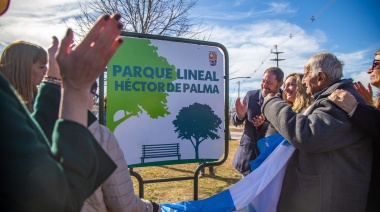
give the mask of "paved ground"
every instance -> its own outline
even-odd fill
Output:
[[[230,124],[230,129],[231,139],[235,139],[240,140],[241,137],[243,132],[243,127],[241,126],[235,127],[237,126],[231,125]],[[238,132],[235,131],[238,130]]]

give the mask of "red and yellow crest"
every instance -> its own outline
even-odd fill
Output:
[[[0,16],[4,14],[8,9],[10,4],[10,0],[0,0]]]
[[[211,66],[215,66],[217,63],[217,53],[212,51],[210,51],[209,54],[209,62]]]

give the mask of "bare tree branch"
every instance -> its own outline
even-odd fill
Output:
[[[87,32],[96,20],[99,15],[105,13],[112,14],[116,12],[120,13],[122,16],[122,21],[124,24],[124,31],[134,32],[177,37],[194,38],[198,37],[211,29],[203,29],[202,23],[194,23],[190,11],[195,7],[198,0],[87,0],[78,3],[82,14],[75,15],[76,27],[74,30],[81,39]],[[203,41],[206,37],[203,34]]]

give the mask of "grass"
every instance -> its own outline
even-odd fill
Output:
[[[199,178],[198,185],[198,199],[204,199],[227,189],[232,185],[241,179],[241,175],[232,165],[232,159],[239,144],[239,140],[229,140],[229,154],[227,160],[222,165],[214,167],[216,176],[211,178],[208,174],[208,168],[205,169],[205,177]],[[169,203],[183,201],[189,201],[193,200],[194,196],[193,190],[194,186],[194,180],[184,180],[180,181],[164,182],[144,184],[144,199],[154,201],[158,203]],[[172,165],[148,167],[134,168],[133,170],[141,175],[143,180],[147,180],[178,177],[193,176],[198,164],[182,164],[180,165]],[[138,182],[136,178],[132,176],[135,194],[138,195]],[[243,129],[229,129],[232,131],[240,131]]]

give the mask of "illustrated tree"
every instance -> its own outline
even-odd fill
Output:
[[[211,36],[212,28],[204,28],[201,22],[197,23],[191,15],[191,10],[195,7],[198,0],[109,0],[85,0],[83,1],[78,1],[80,12],[75,18],[75,26],[71,26],[74,30],[78,42],[88,31],[96,21],[100,14],[108,13],[109,14],[119,13],[122,17],[121,21],[123,24],[123,31],[157,35],[166,36],[190,38],[195,39],[206,40]],[[157,106],[150,102],[143,105],[134,103],[134,108],[128,108],[125,110],[128,114],[124,119],[120,119],[116,125],[129,117],[134,116],[143,109],[149,108],[152,111],[157,110],[151,107]],[[154,112],[151,117],[155,117],[167,115],[166,108],[166,100],[158,101],[160,105],[158,112]],[[105,73],[104,78],[104,91],[108,85],[108,77]],[[163,93],[159,96],[152,97],[157,100],[167,93]],[[138,100],[132,100],[135,102],[142,102]],[[209,31],[209,35],[205,34]],[[164,111],[160,109],[164,107]],[[126,41],[122,44],[125,45]]]
[[[199,145],[204,141],[209,138],[213,140],[220,138],[217,132],[220,127],[222,120],[216,115],[214,113],[210,106],[206,104],[195,103],[187,107],[181,109],[173,122],[175,128],[175,132],[178,133],[178,138],[189,140],[192,144],[195,150],[195,159],[199,159]]]
[[[150,118],[156,119],[170,114],[167,103],[168,103],[167,97],[169,96],[167,89],[167,84],[169,84],[176,80],[176,70],[175,66],[169,63],[166,58],[159,56],[157,52],[157,47],[153,46],[149,40],[133,38],[125,38],[122,46],[110,61],[110,64],[117,64],[123,67],[132,64],[135,66],[144,67],[146,66],[166,68],[171,69],[168,71],[172,78],[162,77],[153,77],[149,78],[142,76],[140,77],[122,78],[130,82],[136,81],[146,83],[144,84],[152,83],[156,84],[161,83],[163,84],[163,91],[150,91],[147,89],[131,90],[126,94],[126,92],[111,92],[107,94],[107,104],[114,106],[106,108],[110,114],[114,114],[118,111],[121,110],[125,112],[123,117],[115,122],[107,122],[107,127],[113,130],[117,127],[117,125],[131,117],[136,116],[145,111]],[[111,73],[108,77],[109,86],[113,86],[115,80],[119,79]]]
[[[76,25],[75,32],[81,37],[83,37],[97,19],[100,14],[106,13],[110,14],[117,13],[121,14],[122,18],[121,22],[124,23],[123,31],[157,35],[178,37],[195,38],[203,32],[210,30],[208,29],[203,29],[201,23],[195,23],[193,18],[190,15],[190,11],[196,4],[198,0],[114,0],[86,0],[84,2],[79,0],[80,13],[75,17]]]

